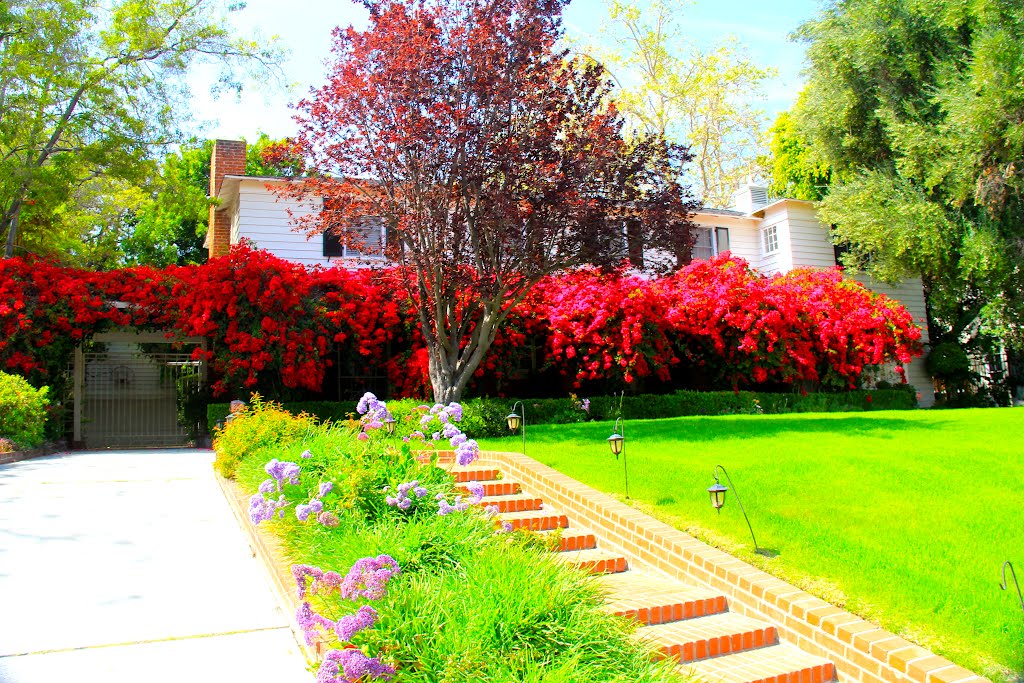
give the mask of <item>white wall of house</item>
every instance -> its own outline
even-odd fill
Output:
[[[693,219],[698,227],[706,229],[725,228],[729,230],[729,250],[733,255],[743,258],[756,268],[760,261],[759,238],[757,221],[746,217],[717,214],[709,212],[700,212]]]
[[[275,185],[283,185],[285,181],[270,181],[263,179],[243,179],[238,182],[237,209],[235,215],[238,229],[232,228],[232,244],[247,239],[278,257],[305,265],[329,265],[333,260],[323,256],[322,237],[318,235],[308,239],[304,233],[295,231],[296,218],[318,212],[323,201],[317,196],[303,201],[279,197],[271,188]]]

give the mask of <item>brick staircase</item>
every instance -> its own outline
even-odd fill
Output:
[[[726,683],[823,683],[836,680],[836,670],[831,662],[780,642],[775,625],[730,612],[727,596],[708,588],[688,584],[633,563],[623,554],[603,543],[599,534],[574,526],[566,515],[552,509],[540,498],[523,491],[519,483],[502,478],[499,466],[479,462],[467,467],[453,467],[452,472],[459,483],[481,482],[484,486],[483,506],[496,505],[499,511],[498,519],[518,528],[558,534],[558,556],[562,561],[599,575],[607,594],[606,610],[639,621],[638,636],[652,643],[667,657],[676,658],[684,670],[708,681]]]

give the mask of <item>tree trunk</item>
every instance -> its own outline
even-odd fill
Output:
[[[16,241],[19,223],[22,201],[20,197],[13,199],[10,209],[4,215],[8,230],[4,255],[6,259],[14,256],[14,249]]]
[[[460,401],[466,387],[481,363],[494,340],[498,326],[505,315],[496,315],[489,310],[484,312],[471,337],[464,347],[460,345],[450,354],[446,353],[440,344],[432,344],[428,342],[429,374],[435,402],[445,404]],[[424,330],[427,340],[432,337]]]

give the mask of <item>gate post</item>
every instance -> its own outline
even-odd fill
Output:
[[[84,353],[81,345],[75,346],[74,356],[73,379],[73,433],[72,446],[79,446],[82,442],[82,414],[83,406],[85,366]]]

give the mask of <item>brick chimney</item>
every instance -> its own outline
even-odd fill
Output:
[[[210,197],[214,198],[219,195],[225,175],[244,175],[246,170],[246,145],[245,141],[227,140],[216,140],[212,152],[210,176]],[[207,241],[210,258],[226,255],[230,247],[231,222],[227,211],[217,206],[211,206],[210,211]]]

